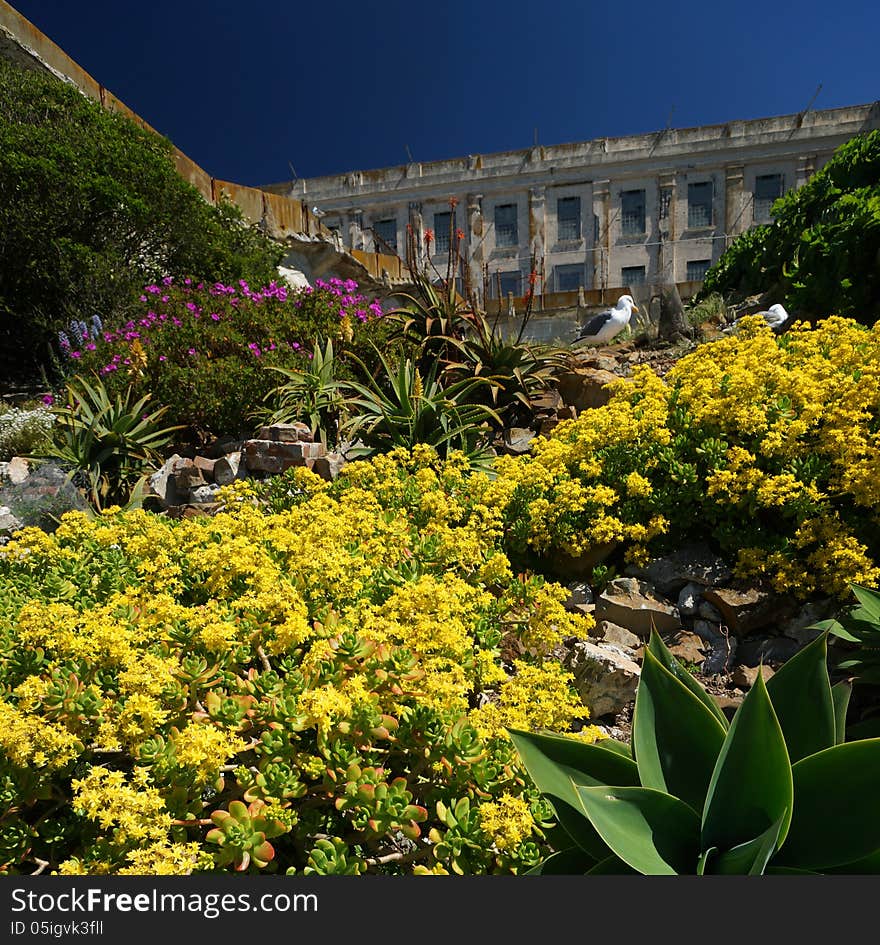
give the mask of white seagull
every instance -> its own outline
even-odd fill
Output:
[[[579,329],[574,344],[584,341],[597,346],[608,342],[616,336],[628,325],[633,312],[639,311],[631,295],[622,295],[613,308],[594,315]]]
[[[777,303],[773,305],[767,310],[754,313],[761,316],[774,331],[778,331],[789,318],[789,314],[782,305]],[[736,334],[739,330],[741,318],[746,316],[741,316],[723,330],[723,334]]]

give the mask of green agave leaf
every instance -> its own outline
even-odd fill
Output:
[[[572,847],[552,854],[535,867],[527,871],[524,875],[583,875],[592,871],[597,865],[596,860],[588,855],[580,847]]]
[[[630,866],[614,854],[601,861],[588,871],[588,875],[639,875]]]
[[[613,853],[639,873],[647,875],[668,875],[693,874],[698,860],[700,824],[698,815],[687,805],[671,795],[648,788],[599,786],[576,788],[582,803],[594,827]]]
[[[644,655],[642,670],[636,697],[632,730],[633,747],[642,786],[671,794],[692,807],[698,814],[702,813],[707,791],[718,756],[725,738],[725,729],[716,717],[692,691],[664,667],[648,648]]]
[[[776,849],[780,831],[783,824],[783,817],[779,817],[764,833],[717,856],[711,863],[711,868],[708,872],[715,875],[763,875],[770,859]]]
[[[832,634],[840,638],[850,642],[861,642],[860,638],[856,636],[841,623],[832,619],[831,620],[821,621],[812,626],[816,629],[827,630]]]
[[[674,656],[666,646],[658,633],[652,629],[647,649],[660,663],[692,692],[716,717],[726,731],[729,726],[728,719],[715,701]]]
[[[713,846],[704,851],[699,857],[697,867],[697,875],[705,875],[710,858],[718,854],[718,848]]]
[[[631,760],[632,754],[630,746],[614,738],[608,738],[600,739],[593,743],[595,747],[601,748],[605,750],[613,752]]]
[[[803,870],[792,868],[780,867],[771,865],[766,868],[765,875],[822,875],[815,871],[807,870]]]
[[[880,874],[880,848],[860,859],[837,867],[825,868],[822,872],[833,874],[858,875],[875,875]]]
[[[876,624],[880,624],[880,593],[874,590],[855,584],[851,584],[850,588],[861,606],[861,610],[865,612],[863,619],[867,619]]]
[[[726,851],[760,835],[778,819],[782,819],[778,843],[783,843],[790,822],[793,803],[792,771],[784,737],[760,673],[735,715],[720,752],[709,788],[702,823],[702,849],[714,846]]]
[[[852,684],[844,680],[834,685],[831,689],[835,720],[835,744],[843,744],[846,739],[846,720],[848,707],[852,690]]]
[[[794,814],[788,836],[776,859],[778,865],[820,870],[854,862],[876,851],[880,846],[880,739],[875,738],[834,746],[800,761],[792,767],[794,786]]]
[[[827,667],[827,634],[823,634],[788,660],[767,683],[767,689],[784,735],[791,763],[834,745],[836,731],[834,705]]]
[[[615,752],[569,738],[551,735],[531,733],[510,729],[510,736],[529,775],[541,793],[548,798],[561,825],[574,842],[596,860],[604,859],[609,853],[607,846],[592,826],[577,792],[578,785],[638,785],[638,771],[633,761]]]

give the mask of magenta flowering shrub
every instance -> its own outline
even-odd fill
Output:
[[[253,290],[244,279],[233,285],[200,283],[188,278],[178,282],[170,277],[145,287],[139,298],[141,312],[123,324],[96,332],[84,324],[58,336],[71,374],[98,374],[111,393],[132,385],[136,394],[152,393],[154,406],[168,406],[168,424],[182,424],[188,432],[182,437],[198,444],[219,435],[250,435],[253,427],[253,415],[267,393],[278,384],[278,376],[267,366],[301,367],[310,356],[316,339],[332,338],[343,351],[359,352],[370,336],[370,327],[384,315],[380,303],[366,299],[353,280],[317,280],[313,288],[295,289],[276,282]]]

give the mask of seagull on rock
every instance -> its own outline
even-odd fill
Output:
[[[595,345],[605,344],[613,339],[628,325],[633,312],[639,311],[631,295],[622,295],[613,308],[602,312],[590,318],[579,330],[574,342],[576,344],[583,341]]]
[[[774,331],[778,331],[789,318],[789,314],[782,305],[777,303],[773,305],[767,310],[754,313],[764,318],[767,323]],[[746,316],[741,316],[723,330],[723,334],[736,334],[739,330],[741,318]]]

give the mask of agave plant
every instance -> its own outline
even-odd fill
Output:
[[[300,421],[309,423],[313,437],[318,436],[325,447],[337,445],[339,423],[345,410],[344,384],[337,376],[337,362],[332,342],[329,338],[323,348],[316,338],[312,358],[304,370],[296,370],[273,366],[269,368],[283,376],[287,380],[263,397],[271,406],[256,415],[260,420],[269,424]]]
[[[435,362],[424,376],[416,364],[408,358],[402,359],[396,368],[378,351],[385,376],[378,380],[369,376],[366,384],[350,380],[345,386],[355,394],[348,402],[355,410],[353,416],[344,424],[341,432],[350,439],[360,438],[368,456],[400,446],[411,449],[415,444],[429,444],[445,457],[449,450],[460,450],[468,456],[473,464],[485,463],[488,457],[489,424],[501,422],[498,414],[487,405],[469,402],[475,390],[489,382],[481,378],[471,378],[443,387],[438,378],[438,366]]]
[[[590,745],[571,738],[513,730],[510,735],[532,780],[552,804],[562,831],[556,850],[533,873],[743,874],[786,873],[880,873],[880,738],[844,743],[844,721],[850,689],[847,683],[831,686],[827,668],[827,632],[794,656],[765,685],[760,674],[730,723],[708,694],[671,654],[657,634],[652,633],[645,655],[635,708],[630,746],[609,739]]]
[[[839,641],[841,654],[835,663],[836,669],[845,673],[852,678],[854,689],[853,703],[860,707],[856,717],[860,719],[848,727],[848,734],[855,737],[880,736],[880,592],[853,583],[850,588],[857,603],[835,619],[821,621],[815,625],[815,629],[826,630]]]
[[[448,338],[449,347],[457,350],[458,359],[446,365],[444,371],[451,379],[484,378],[491,383],[484,389],[489,402],[502,418],[505,431],[516,424],[531,421],[534,396],[554,385],[556,372],[567,365],[568,354],[561,348],[524,342],[519,338],[506,337],[483,314],[473,313],[467,317],[468,329],[464,339]]]
[[[53,409],[56,415],[53,443],[39,453],[41,459],[55,459],[70,468],[72,477],[78,474],[85,480],[89,499],[99,509],[106,504],[122,504],[138,496],[138,480],[143,478],[144,469],[162,463],[161,448],[171,442],[173,434],[180,426],[160,427],[159,422],[168,409],[163,407],[149,413],[144,412],[151,395],[146,395],[133,402],[131,387],[112,398],[99,378],[90,382],[79,375],[67,382],[66,404]]]

